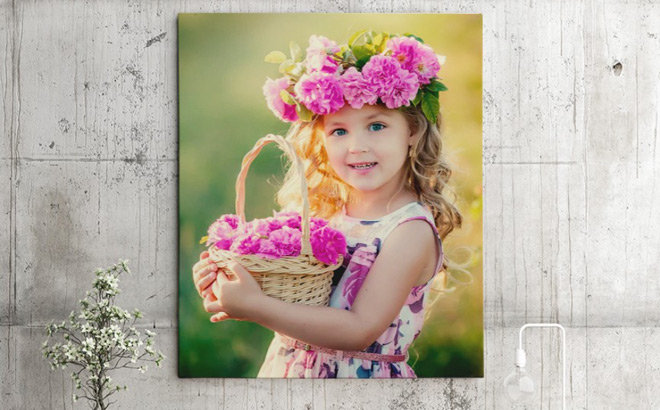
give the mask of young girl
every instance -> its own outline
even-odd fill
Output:
[[[269,106],[278,117],[293,124],[287,135],[306,165],[311,213],[327,220],[346,235],[348,248],[341,269],[335,272],[329,307],[316,307],[287,303],[264,295],[251,275],[237,263],[228,264],[233,274],[219,270],[204,251],[193,269],[194,281],[213,322],[230,319],[254,321],[276,332],[257,377],[342,378],[371,378],[417,377],[407,362],[408,349],[422,329],[426,301],[434,276],[443,266],[442,239],[461,223],[460,213],[442,194],[451,173],[441,157],[440,120],[437,110],[437,93],[444,88],[436,76],[441,66],[437,55],[415,36],[391,36],[385,33],[362,32],[353,43],[342,47],[323,37],[312,36],[305,60],[297,63],[278,81],[269,80],[264,87]],[[301,198],[294,170],[289,168],[277,200],[284,210],[300,209]]]

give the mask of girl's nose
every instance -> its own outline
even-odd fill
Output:
[[[368,152],[368,148],[366,143],[363,138],[360,138],[356,136],[353,136],[350,141],[349,149],[349,153],[354,154],[362,153],[364,152]]]
[[[353,154],[364,153],[368,152],[368,148],[364,145],[356,146],[355,145],[350,148],[349,149],[349,153]]]

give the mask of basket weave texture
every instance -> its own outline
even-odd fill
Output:
[[[313,256],[310,238],[310,216],[307,183],[305,178],[302,160],[297,155],[293,146],[280,135],[269,134],[256,142],[254,147],[243,158],[241,169],[236,181],[236,213],[239,218],[239,224],[246,224],[244,207],[245,199],[245,181],[250,165],[264,146],[270,143],[276,143],[281,150],[288,156],[300,177],[303,209],[302,224],[301,252],[299,256],[274,259],[262,258],[255,255],[242,255],[226,250],[219,249],[212,244],[209,248],[210,258],[217,264],[220,269],[226,268],[231,256],[253,276],[265,294],[286,302],[316,306],[328,306],[333,272],[341,265],[343,258],[341,254],[336,264],[328,265],[320,261]]]

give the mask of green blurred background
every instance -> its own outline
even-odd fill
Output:
[[[452,233],[444,242],[446,255],[460,261],[467,261],[472,283],[438,299],[432,307],[423,331],[410,350],[410,363],[419,377],[483,377],[482,228],[482,19],[479,15],[396,14],[179,14],[179,284],[179,377],[256,377],[274,332],[252,323],[232,321],[211,324],[192,283],[191,268],[204,248],[199,242],[210,224],[223,213],[234,213],[235,183],[242,158],[259,138],[269,133],[284,135],[289,125],[276,119],[267,108],[262,92],[266,77],[279,78],[277,65],[264,62],[264,55],[278,49],[288,55],[289,41],[296,41],[305,51],[311,34],[323,35],[344,45],[352,33],[365,28],[393,33],[412,33],[420,37],[438,53],[447,57],[439,75],[450,90],[440,93],[441,110],[444,120],[445,152],[453,168],[452,185],[465,220],[463,228]],[[283,160],[277,147],[270,143],[252,164],[246,184],[246,219],[270,216],[277,207],[274,197],[283,178]],[[466,280],[467,275],[456,273],[459,280]]]

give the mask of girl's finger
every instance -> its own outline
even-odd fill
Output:
[[[198,269],[193,269],[193,280],[196,282],[201,278],[207,275],[211,272],[215,272],[219,269],[215,263],[211,263],[206,266],[202,267],[198,267]]]
[[[199,276],[201,270],[205,268],[203,267],[207,264],[202,261],[198,261],[198,262],[194,264],[192,269],[193,275],[193,280],[196,281]]]
[[[220,305],[219,301],[216,300],[212,300],[210,295],[207,295],[204,300],[204,301],[203,305],[206,312],[213,313],[217,313],[222,311],[221,305]]]
[[[193,265],[193,270],[199,270],[204,268],[208,266],[215,266],[215,262],[210,258],[205,258],[195,263],[194,267]]]
[[[217,275],[217,279],[213,282],[209,288],[210,288],[213,294],[216,298],[216,299],[219,297],[217,296],[221,294],[220,286],[226,282],[228,281],[222,272],[221,270]]]
[[[207,296],[212,294],[212,286],[208,286],[207,288],[202,291],[200,296],[203,298],[206,298]]]
[[[200,260],[204,259],[209,257],[209,252],[207,251],[203,251],[200,255]]]
[[[196,284],[197,290],[201,297],[202,291],[203,291],[209,287],[213,282],[214,281],[216,276],[215,272],[210,272],[210,273],[206,275],[201,277],[199,281]]]
[[[218,269],[216,265],[214,264],[213,264],[205,267],[198,272],[198,278],[204,277],[213,272],[216,272]]]
[[[228,320],[231,318],[226,313],[222,312],[221,312],[211,316],[210,321],[214,323],[220,322],[221,321]]]
[[[229,281],[229,278],[224,270],[225,269],[218,269],[216,273],[216,277],[219,282]]]
[[[245,278],[252,275],[236,260],[236,259],[229,255],[228,256],[230,261],[227,265],[228,270],[227,275],[230,279],[234,279],[245,280]]]

